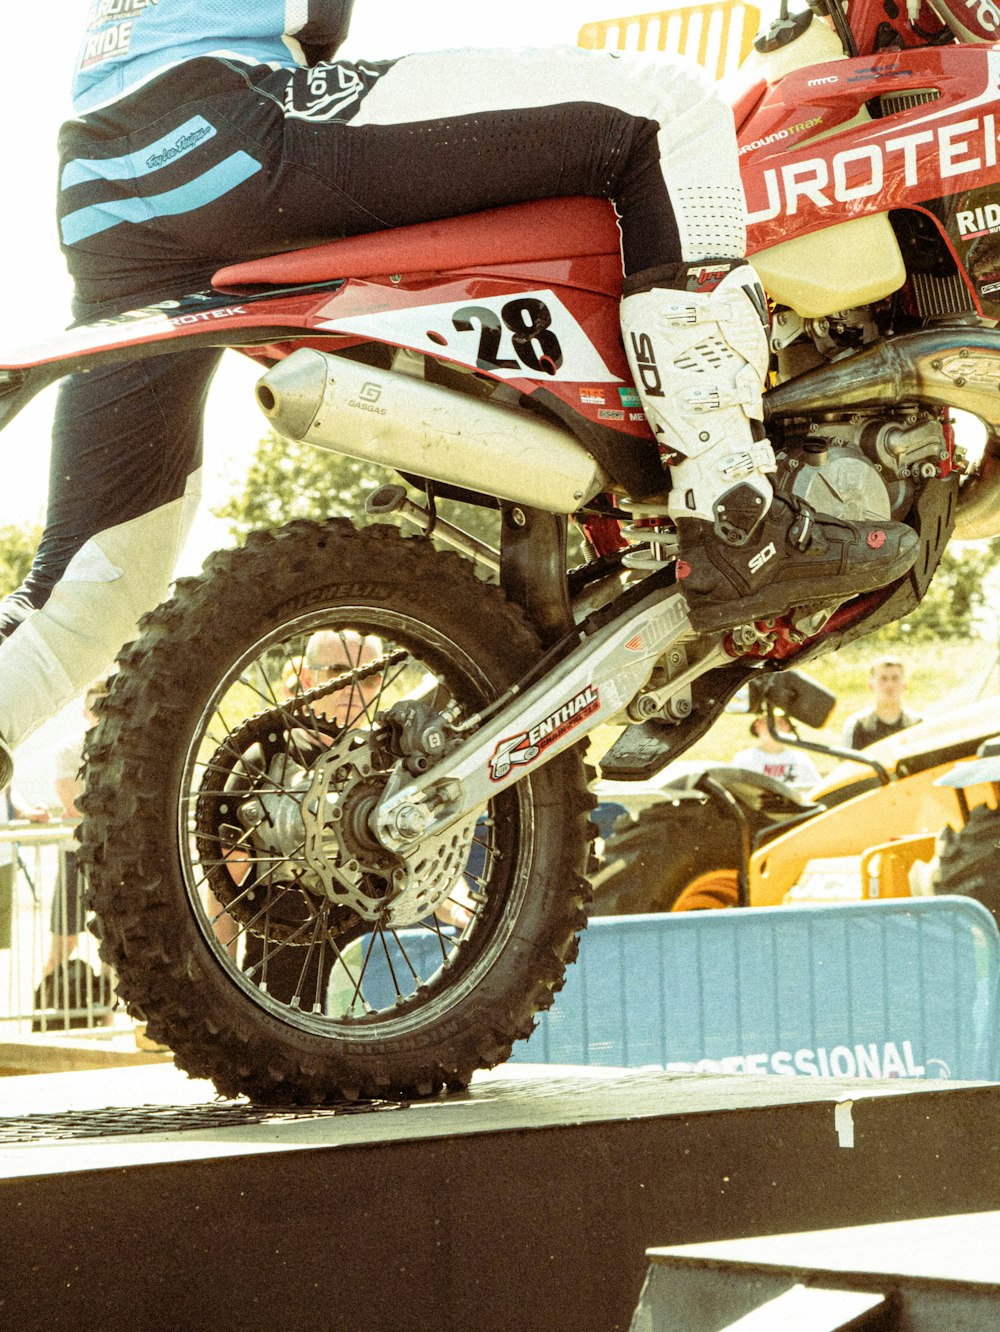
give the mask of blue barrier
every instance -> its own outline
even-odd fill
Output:
[[[807,1076],[940,1078],[1000,1081],[1000,934],[990,912],[969,898],[903,898],[874,902],[592,919],[581,940],[580,955],[551,1009],[541,1015],[532,1038],[515,1046],[514,1061]],[[441,946],[430,932],[406,931],[401,937],[417,971],[426,976],[441,962]],[[365,987],[371,1002],[392,1002],[388,975],[380,1001],[369,988],[378,979],[371,969]]]
[[[969,898],[941,897],[864,903],[592,919],[565,987],[528,1042],[515,1048],[516,1060],[808,1076],[915,1077],[1000,1080],[1000,935],[989,911]]]

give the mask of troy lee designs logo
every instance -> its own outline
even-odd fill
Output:
[[[543,751],[599,709],[600,703],[599,691],[593,686],[588,686],[531,729],[499,741],[489,764],[491,778],[495,781],[503,780],[515,766],[525,766],[534,762]]]
[[[205,125],[179,137],[173,144],[157,154],[152,154],[145,159],[145,164],[150,171],[157,170],[166,165],[177,157],[189,151],[205,138],[213,136],[215,131],[209,124]]]
[[[998,138],[995,115],[989,114],[945,125],[913,130],[876,142],[845,149],[829,158],[814,157],[763,170],[761,179],[766,200],[765,205],[747,213],[750,225],[768,222],[781,215],[795,216],[804,200],[816,208],[829,208],[835,204],[855,202],[880,195],[886,186],[886,175],[902,175],[902,184],[908,188],[976,173],[996,167]]]

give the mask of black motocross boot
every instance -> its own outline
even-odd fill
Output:
[[[765,517],[736,545],[720,535],[719,525],[682,517],[676,521],[680,550],[678,574],[693,626],[700,631],[725,629],[743,623],[777,618],[793,608],[832,604],[884,586],[905,575],[916,560],[920,540],[908,526],[894,522],[855,522],[818,513],[804,501],[775,493]]]

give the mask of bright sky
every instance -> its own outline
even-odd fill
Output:
[[[58,127],[67,114],[69,79],[89,0],[50,0],[47,5],[5,5],[0,27],[8,54],[0,90],[3,119],[5,203],[0,219],[5,264],[0,305],[0,343],[7,345],[33,341],[68,323],[69,287],[53,221]],[[478,6],[446,0],[418,6],[410,0],[356,0],[350,37],[342,52],[346,57],[389,57],[415,50],[467,45],[541,45],[574,41],[582,22],[619,13],[641,13],[646,8],[591,0],[506,0],[502,6]],[[205,497],[197,526],[181,564],[183,571],[197,570],[204,555],[225,540],[224,527],[210,518],[209,510],[240,485],[240,474],[265,426],[251,394],[259,369],[230,352],[217,378],[206,418]],[[0,526],[41,521],[44,509],[54,388],[35,399],[0,436],[4,462],[0,499]]]

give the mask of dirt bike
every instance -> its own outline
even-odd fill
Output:
[[[294,523],[215,556],[141,624],[141,638],[126,650],[89,747],[83,847],[102,952],[128,1005],[191,1075],[212,1077],[221,1092],[287,1100],[420,1095],[466,1085],[474,1070],[502,1061],[559,988],[586,918],[593,799],[580,743],[610,722],[623,729],[600,761],[605,776],[641,778],[659,770],[704,734],[739,687],[857,638],[917,606],[951,537],[1000,532],[1000,376],[997,123],[1000,47],[955,46],[873,52],[887,25],[880,7],[852,0],[852,31],[837,0],[829,8],[843,50],[812,49],[820,20],[780,19],[772,53],[804,53],[742,91],[735,104],[755,261],[771,297],[775,375],[765,403],[781,488],[832,513],[906,521],[921,541],[916,566],[896,584],[837,605],[795,607],[779,619],[698,636],[676,582],[676,536],[666,515],[662,464],[630,378],[619,330],[620,242],[611,206],[595,199],[542,201],[229,266],[203,291],[68,333],[0,364],[0,412],[7,419],[46,383],[96,364],[208,345],[238,348],[266,366],[257,398],[279,434],[392,466],[424,499],[390,487],[369,506],[424,531],[404,539],[396,523]],[[436,496],[500,508],[499,550],[437,517]],[[956,441],[950,410],[963,409],[985,421],[990,446],[974,467]],[[567,570],[568,520],[584,532],[590,560]],[[344,654],[321,679],[307,658],[318,640]]]

